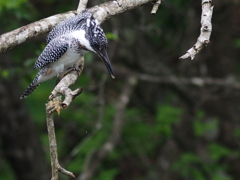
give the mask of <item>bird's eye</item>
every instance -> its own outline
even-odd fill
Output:
[[[93,45],[95,49],[100,50],[101,50],[101,47],[98,45],[100,44],[94,43],[94,45]]]

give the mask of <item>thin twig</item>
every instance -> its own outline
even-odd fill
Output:
[[[181,59],[185,59],[190,57],[192,61],[194,59],[195,55],[199,53],[202,48],[206,46],[210,43],[210,38],[212,30],[212,22],[211,24],[212,15],[213,11],[212,0],[202,0],[202,10],[201,23],[201,27],[200,31],[201,31],[200,35],[197,40],[197,41],[194,46],[187,51],[184,55],[179,58]]]
[[[151,9],[151,14],[156,14],[157,11],[162,2],[162,0],[157,0],[154,4],[152,10]]]
[[[238,90],[240,90],[240,84],[238,78],[233,76],[233,77],[224,78],[220,79],[221,78],[201,77],[180,77],[174,76],[171,72],[169,73],[164,73],[164,75],[152,75],[144,73],[140,73],[131,69],[115,65],[114,67],[115,73],[118,77],[122,76],[123,77],[135,76],[138,80],[143,81],[154,83],[170,84],[179,85],[193,85],[198,87],[213,86],[218,86],[224,88],[230,88]],[[99,63],[95,63],[94,66],[90,66],[96,70],[101,71],[105,71],[105,67],[103,65]]]
[[[77,7],[77,12],[78,14],[81,13],[85,8],[86,10],[86,8],[88,1],[89,0],[79,0],[78,9]]]
[[[54,124],[54,117],[53,112],[50,112],[50,109],[52,109],[52,105],[51,103],[47,103],[46,106],[46,117],[48,133],[50,149],[50,155],[52,171],[52,176],[51,180],[58,180],[58,172],[62,172],[61,173],[74,178],[75,177],[73,173],[69,171],[68,171],[61,167],[58,161],[57,145],[55,133]]]

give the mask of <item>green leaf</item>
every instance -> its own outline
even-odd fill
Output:
[[[93,180],[114,180],[114,177],[117,175],[118,171],[115,167],[114,169],[104,169],[101,171],[100,172],[96,178],[93,178]]]
[[[162,105],[157,107],[156,122],[157,123],[155,127],[158,132],[162,135],[166,137],[168,137],[172,136],[173,132],[172,131],[172,125],[177,122],[179,122],[181,118],[182,110],[179,108],[174,107],[169,105],[165,105],[165,106]]]
[[[232,151],[228,148],[224,146],[220,145],[216,143],[211,143],[209,146],[209,150],[211,158],[215,161],[217,161],[224,157],[228,156],[231,152]]]
[[[214,132],[218,130],[219,128],[219,123],[217,119],[211,119],[213,120],[209,120],[205,122],[199,120],[195,120],[193,123],[193,127],[194,129],[195,135],[199,137],[205,135],[205,134],[209,134],[214,131]]]
[[[118,40],[119,39],[118,35],[110,32],[107,32],[106,35],[107,39],[112,40]]]
[[[233,41],[233,46],[236,48],[240,48],[240,38],[238,38]]]
[[[3,8],[10,9],[15,9],[19,7],[23,4],[27,2],[29,0],[1,0],[0,3],[0,12]]]
[[[200,172],[193,171],[193,166],[196,165],[201,164],[201,159],[196,154],[190,153],[184,153],[180,156],[179,160],[174,163],[173,168],[179,172],[183,177],[192,177],[192,179],[196,179],[195,176],[198,176],[200,180],[202,177]]]
[[[3,70],[1,70],[1,76],[6,79],[9,78],[9,71],[5,69]]]
[[[218,119],[214,118],[212,118],[206,119],[205,113],[202,111],[198,111],[196,115],[196,117],[194,121],[193,122],[193,126],[194,132],[197,137],[200,137],[204,135],[212,135],[216,134],[219,129],[219,123]]]
[[[233,136],[237,138],[239,138],[240,136],[240,128],[235,128],[233,132]]]

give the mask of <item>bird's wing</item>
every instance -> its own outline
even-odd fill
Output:
[[[93,16],[92,15],[88,10],[84,10],[79,14],[74,17],[69,18],[61,22],[53,28],[49,34],[48,35],[46,41],[47,44],[55,38],[61,35],[63,35],[71,32],[82,28],[86,23],[87,19],[89,19]]]
[[[38,59],[33,67],[34,68],[42,68],[56,61],[66,53],[69,47],[69,43],[68,38],[63,37],[60,37],[53,39],[45,48],[38,58]]]

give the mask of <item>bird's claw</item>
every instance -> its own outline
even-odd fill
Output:
[[[61,98],[57,98],[55,99],[54,99],[50,101],[46,104],[48,114],[49,113],[51,113],[55,111],[56,111],[59,115],[62,108],[62,103]]]

